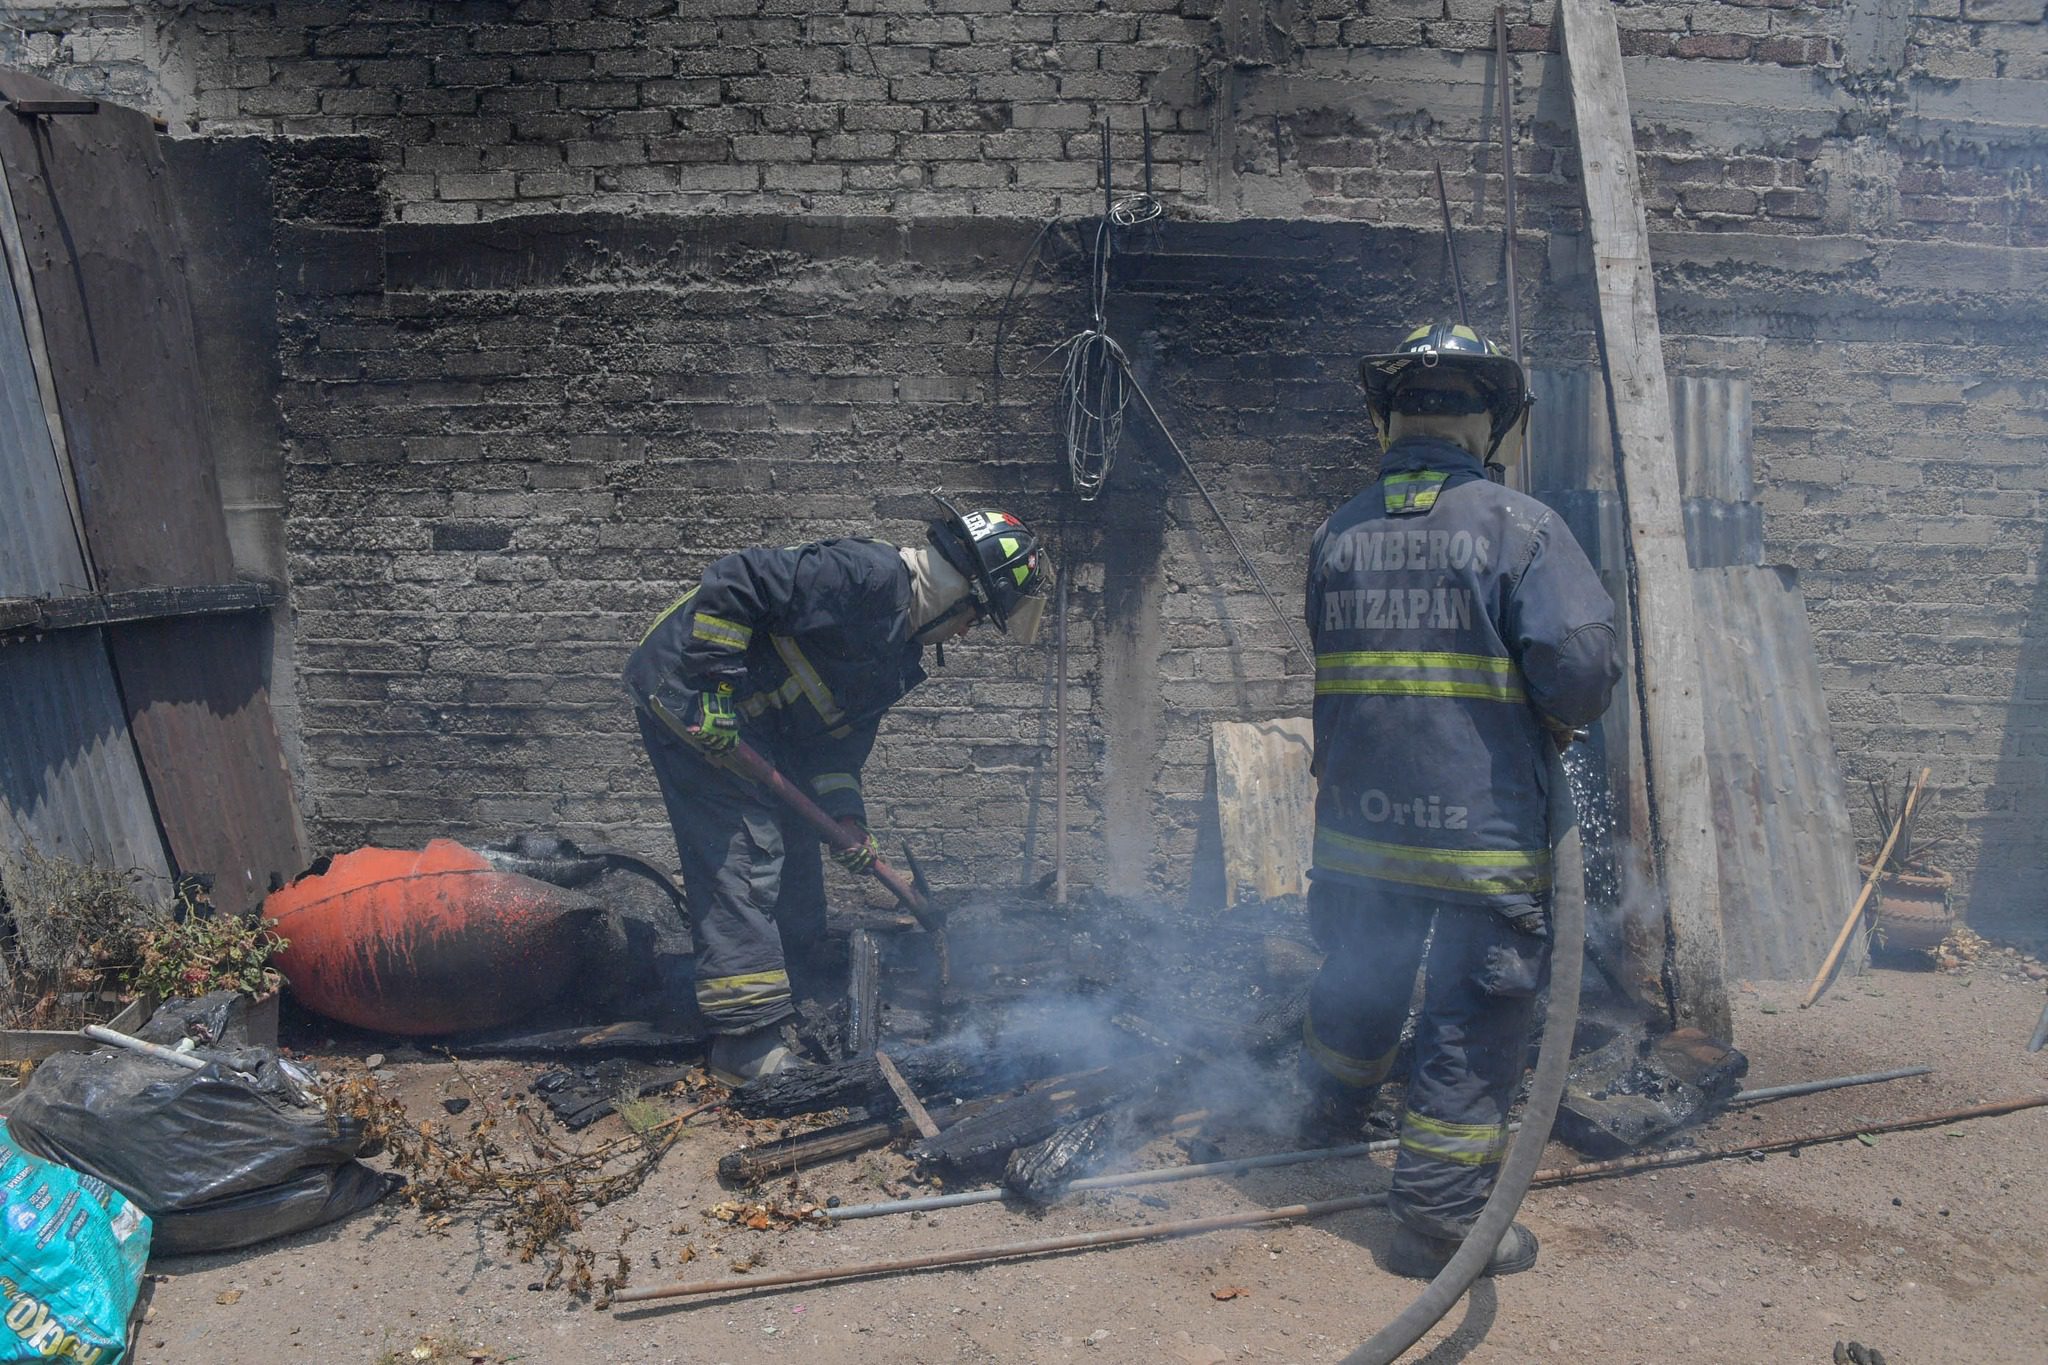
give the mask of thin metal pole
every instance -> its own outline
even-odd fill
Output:
[[[1512,96],[1504,6],[1497,6],[1494,23],[1498,96],[1497,101],[1501,143],[1504,196],[1504,237],[1505,257],[1504,280],[1507,296],[1510,355],[1519,365],[1523,358],[1516,253],[1518,225]]]
[[[1244,1213],[1144,1225],[890,1260],[734,1279],[676,1284],[623,1291],[612,1297],[616,1304],[841,1280],[943,1266],[972,1263],[1197,1234],[1208,1231],[1308,1218],[1381,1205],[1387,1196],[1380,1192]],[[1645,1169],[1671,1167],[1847,1140],[1860,1136],[2000,1115],[2048,1105],[2048,1093],[2017,1097],[1959,1109],[1761,1143],[1657,1154],[1575,1165],[1537,1172],[1532,1183],[1548,1186]]]
[[[2038,1052],[2048,1045],[2048,1005],[2044,1005],[2043,1010],[2027,1049],[2031,1053]]]
[[[1336,1147],[1281,1152],[1198,1164],[1105,1174],[1077,1179],[1065,1188],[1078,1192],[1158,1184],[1316,1162],[1346,1159],[1396,1149],[1398,1138]],[[824,1210],[824,1217],[834,1222],[914,1212],[926,1212],[1000,1201],[1010,1193],[999,1186],[948,1194],[871,1203]],[[1758,1104],[1789,1097],[1931,1074],[1932,1066],[1916,1066],[1742,1091],[1731,1098],[1730,1104]],[[1520,1123],[1510,1124],[1510,1131],[1519,1131]]]
[[[1054,900],[1057,905],[1066,905],[1068,898],[1067,873],[1068,719],[1067,710],[1068,650],[1068,586],[1066,576],[1058,578],[1056,593],[1056,676],[1055,699],[1056,727],[1056,773],[1054,849]]]
[[[1460,323],[1469,327],[1470,323],[1467,299],[1456,249],[1445,181],[1441,161],[1435,162],[1435,178],[1440,207],[1446,252],[1450,263]]]
[[[813,1270],[624,1290],[613,1295],[615,1304],[841,1280],[906,1271],[1193,1235],[1210,1231],[1304,1218],[1384,1205],[1385,1193],[1371,1193],[1249,1212],[1116,1229]]]
[[[1133,374],[1128,378],[1132,388],[1222,529],[1235,552],[1250,572],[1303,660],[1313,666],[1314,657],[1303,641],[1293,621],[1282,608],[1262,574],[1244,549],[1237,536],[1182,449],[1157,412],[1146,390]]]
[[[1923,1065],[1881,1072],[1861,1074],[1741,1091],[1730,1102],[1736,1104],[1749,1104],[1861,1085],[1872,1084],[1930,1074],[1936,1069]]]

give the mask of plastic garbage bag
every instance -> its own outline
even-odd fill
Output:
[[[23,1152],[0,1122],[0,1309],[0,1362],[42,1361],[54,1358],[111,1365],[120,1358],[152,1240],[151,1219],[109,1184]]]
[[[330,1116],[270,1048],[250,1048],[229,1052],[201,1051],[212,1063],[196,1071],[114,1048],[54,1057],[39,1065],[15,1104],[10,1122],[23,1149],[102,1179],[127,1195],[155,1220],[155,1248],[159,1254],[184,1254],[242,1246],[329,1222],[374,1204],[403,1181],[376,1173],[354,1161],[366,1142],[359,1120]]]

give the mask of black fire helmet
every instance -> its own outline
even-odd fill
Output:
[[[1490,456],[1520,419],[1531,401],[1523,368],[1498,346],[1466,325],[1445,323],[1415,327],[1391,353],[1368,356],[1361,363],[1361,376],[1371,414],[1383,434],[1389,431],[1391,414],[1490,414]],[[1430,382],[1438,377],[1468,380],[1477,391],[1477,398],[1464,392],[1463,385]]]
[[[947,514],[928,523],[928,539],[943,559],[967,579],[976,602],[1001,630],[1027,644],[1034,642],[1054,568],[1038,537],[1015,516],[992,508],[963,512],[936,489],[932,494]],[[1011,629],[1013,615],[1018,629]]]

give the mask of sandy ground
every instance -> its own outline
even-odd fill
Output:
[[[237,1254],[164,1262],[140,1356],[149,1365],[271,1361],[378,1362],[434,1336],[521,1362],[1162,1362],[1337,1361],[1409,1301],[1416,1286],[1377,1269],[1389,1224],[1372,1212],[998,1265],[647,1308],[602,1311],[529,1286],[535,1271],[507,1260],[500,1235],[462,1220],[438,1236],[400,1207]],[[1827,1362],[1838,1339],[1879,1346],[1893,1365],[2040,1363],[2048,1350],[2048,1109],[1966,1124],[1533,1192],[1522,1213],[1545,1247],[1535,1271],[1477,1289],[1409,1359],[1431,1362]],[[2042,1003],[2042,987],[2007,968],[1951,973],[1878,972],[1839,984],[1813,1011],[1798,1011],[1796,984],[1743,986],[1736,1025],[1756,1085],[1930,1062],[1934,1077],[1781,1102],[1722,1118],[1700,1136],[1703,1146],[1826,1130],[2048,1089],[2048,1055],[2023,1052]],[[609,1248],[629,1219],[635,1285],[725,1275],[732,1260],[758,1255],[761,1270],[794,1269],[1323,1198],[1385,1184],[1378,1168],[1328,1164],[1153,1187],[1164,1209],[1126,1195],[1090,1197],[1035,1217],[997,1205],[778,1232],[734,1230],[706,1212],[723,1198],[712,1168],[736,1135],[713,1126],[678,1143],[643,1190],[591,1220],[592,1243]],[[879,1198],[875,1161],[852,1160],[815,1171],[808,1187],[853,1203]],[[455,1083],[447,1063],[393,1064],[402,1091],[422,1114]],[[1226,1131],[1216,1137],[1231,1156],[1271,1149],[1272,1138]],[[492,1083],[525,1085],[538,1067],[495,1063]],[[616,1137],[616,1118],[588,1131]],[[1575,1159],[1553,1145],[1550,1165]]]

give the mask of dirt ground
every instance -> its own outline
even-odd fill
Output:
[[[394,1204],[326,1229],[228,1255],[164,1261],[140,1355],[146,1365],[274,1361],[365,1362],[433,1360],[555,1362],[1178,1362],[1337,1361],[1401,1308],[1417,1288],[1377,1268],[1390,1226],[1376,1213],[823,1287],[603,1311],[533,1287],[535,1269],[509,1260],[500,1234],[461,1219],[440,1235]],[[1536,1270],[1475,1291],[1410,1358],[1430,1362],[1827,1362],[1838,1339],[1878,1346],[1892,1365],[2039,1363],[2048,1340],[2048,1109],[1956,1125],[1532,1192],[1522,1217],[1544,1242]],[[1931,1062],[1934,1076],[1780,1102],[1723,1117],[1700,1135],[1702,1146],[1828,1130],[2048,1089],[2048,1053],[2025,1054],[2043,988],[2009,963],[1948,973],[1881,971],[1838,984],[1812,1011],[1797,1010],[1797,984],[1744,985],[1737,997],[1737,1041],[1752,1057],[1751,1086]],[[1324,1198],[1385,1184],[1384,1169],[1356,1163],[1307,1166],[1152,1187],[1163,1208],[1130,1195],[1093,1195],[1035,1217],[996,1205],[779,1231],[746,1231],[715,1221],[707,1210],[725,1198],[712,1170],[738,1134],[713,1124],[677,1143],[645,1188],[590,1220],[591,1244],[609,1250],[625,1226],[635,1285],[728,1275],[733,1261],[756,1256],[760,1272],[797,1269]],[[854,1203],[880,1199],[876,1161],[855,1158],[813,1172],[807,1189]],[[410,1107],[425,1115],[456,1082],[447,1062],[387,1063]],[[1213,1132],[1230,1156],[1273,1149],[1272,1134]],[[539,1067],[498,1062],[478,1069],[493,1084],[524,1087]],[[1147,1160],[1183,1160],[1164,1143]],[[618,1136],[612,1117],[586,1136]],[[1547,1166],[1575,1159],[1555,1144]]]

